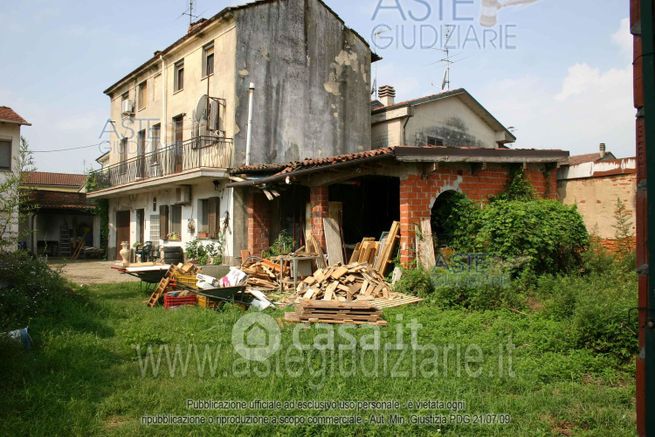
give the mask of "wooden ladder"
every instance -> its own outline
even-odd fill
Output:
[[[153,292],[150,297],[147,303],[147,307],[152,307],[156,306],[159,300],[163,294],[166,290],[172,280],[173,266],[171,266],[167,272],[164,278],[161,279],[157,287]]]

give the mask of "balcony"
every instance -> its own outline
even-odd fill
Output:
[[[217,169],[228,169],[231,164],[233,149],[232,139],[202,136],[193,138],[181,143],[173,145],[114,164],[93,172],[88,177],[94,183],[90,183],[89,192],[117,187],[139,182],[144,182],[168,176],[175,176],[204,168]]]

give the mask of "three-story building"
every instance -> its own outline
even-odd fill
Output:
[[[105,93],[110,99],[110,119],[104,130],[110,134],[110,153],[102,158],[102,169],[91,175],[90,198],[109,199],[109,257],[116,257],[122,242],[134,243],[152,241],[155,246],[182,245],[196,238],[223,242],[225,256],[229,259],[247,245],[247,220],[245,192],[224,186],[230,181],[229,169],[245,165],[283,163],[311,157],[321,157],[370,149],[370,64],[374,56],[365,40],[350,28],[321,0],[261,0],[241,6],[227,8],[212,17],[192,24],[185,35],[106,89]]]

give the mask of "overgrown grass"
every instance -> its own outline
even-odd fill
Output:
[[[56,310],[33,320],[31,328],[35,344],[32,352],[25,352],[9,343],[0,346],[0,435],[141,435],[153,432],[170,435],[271,435],[439,435],[634,435],[634,389],[632,365],[618,362],[613,356],[588,349],[570,334],[570,320],[551,317],[545,312],[526,310],[525,315],[502,309],[482,311],[443,309],[431,302],[384,311],[390,326],[380,329],[382,345],[395,342],[399,325],[405,340],[409,340],[411,319],[422,325],[416,338],[420,345],[478,345],[486,357],[476,368],[481,374],[475,378],[461,371],[461,359],[444,359],[441,369],[429,376],[412,373],[412,355],[389,354],[398,371],[410,371],[406,376],[391,377],[379,364],[377,375],[369,369],[375,369],[375,354],[359,350],[354,357],[323,356],[315,351],[301,354],[303,365],[283,353],[291,344],[295,325],[282,325],[282,349],[265,363],[247,363],[232,349],[232,327],[243,313],[237,307],[215,312],[190,307],[172,311],[147,308],[136,284],[85,287],[63,301]],[[198,411],[186,408],[185,399],[246,400],[397,400],[401,402],[433,399],[466,401],[466,413],[508,413],[513,421],[509,425],[385,426],[364,425],[351,427],[312,425],[288,426],[141,426],[140,417],[147,414],[238,415],[298,416],[359,415],[367,419],[372,415],[449,414],[427,410],[372,411],[304,410],[293,408],[282,411]],[[193,363],[185,376],[170,377],[167,371],[142,377],[135,345],[152,346],[155,352],[163,345],[173,346],[179,344],[184,351],[189,344],[220,349],[215,376],[201,376]],[[511,367],[516,376],[500,375],[497,350],[510,339],[515,346]],[[325,338],[325,328],[316,326],[299,332],[299,338],[306,344]],[[368,338],[376,329],[365,326],[348,330],[357,339]],[[342,374],[337,366],[356,363],[354,374]],[[285,373],[288,368],[300,369],[296,378]],[[336,336],[336,344],[347,343],[346,339]],[[269,314],[280,318],[281,310]]]

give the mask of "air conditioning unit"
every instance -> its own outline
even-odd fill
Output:
[[[191,203],[191,186],[186,185],[182,186],[176,188],[175,193],[175,205],[185,205]]]
[[[125,115],[130,115],[134,114],[134,101],[129,99],[122,101],[122,114]]]

